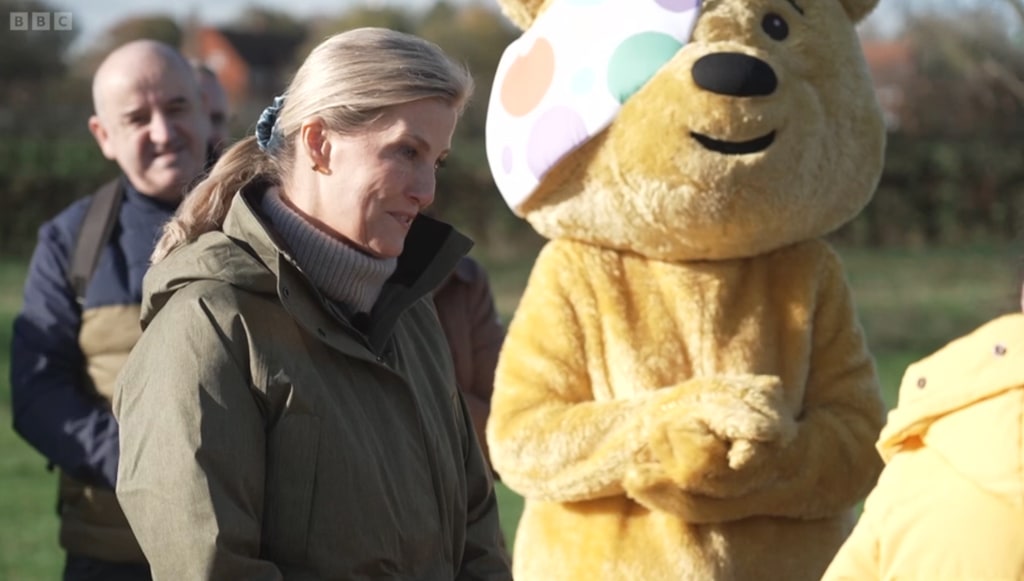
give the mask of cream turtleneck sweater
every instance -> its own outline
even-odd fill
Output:
[[[330,299],[344,304],[356,312],[369,312],[376,301],[385,282],[396,269],[397,258],[381,259],[367,255],[347,243],[319,230],[285,203],[278,188],[269,189],[263,197],[260,208],[261,212],[271,227],[286,244],[292,257],[318,290]]]

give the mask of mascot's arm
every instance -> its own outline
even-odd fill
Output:
[[[695,474],[687,481],[670,483],[666,477],[642,478],[630,495],[649,507],[674,512],[690,522],[723,522],[755,516],[777,516],[795,518],[821,518],[831,516],[851,507],[870,490],[883,464],[873,446],[883,423],[884,408],[874,367],[855,315],[852,299],[837,256],[829,249],[819,273],[821,280],[814,320],[812,353],[802,409],[797,418],[795,438],[783,445],[756,445],[753,449],[755,457],[742,468],[732,471],[727,464]]]
[[[572,291],[584,289],[581,258],[573,255],[574,246],[554,241],[539,256],[506,338],[496,373],[496,382],[487,432],[493,465],[505,484],[522,495],[539,500],[569,502],[622,494],[622,477],[625,467],[641,459],[646,447],[642,433],[644,423],[671,399],[682,395],[684,387],[665,389],[624,400],[594,401],[586,354],[588,345]]]

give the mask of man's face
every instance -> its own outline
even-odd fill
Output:
[[[209,118],[210,126],[209,143],[214,152],[218,155],[222,153],[228,143],[229,135],[228,124],[230,116],[228,102],[225,90],[215,76],[203,72],[200,82],[207,114]]]
[[[133,185],[143,194],[169,201],[177,201],[183,194],[185,188],[204,168],[210,123],[201,104],[198,86],[189,68],[157,59],[147,59],[134,68],[124,67],[106,74],[98,90],[97,113],[90,120],[90,127],[106,158],[115,160]]]

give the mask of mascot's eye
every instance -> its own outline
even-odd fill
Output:
[[[771,38],[777,41],[785,40],[788,36],[789,32],[788,24],[780,15],[773,13],[769,13],[764,18],[762,22],[762,28]]]

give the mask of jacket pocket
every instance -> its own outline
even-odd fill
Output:
[[[266,487],[264,501],[263,534],[263,555],[278,563],[303,564],[306,560],[321,429],[319,417],[308,414],[291,414],[285,413],[267,435]]]

